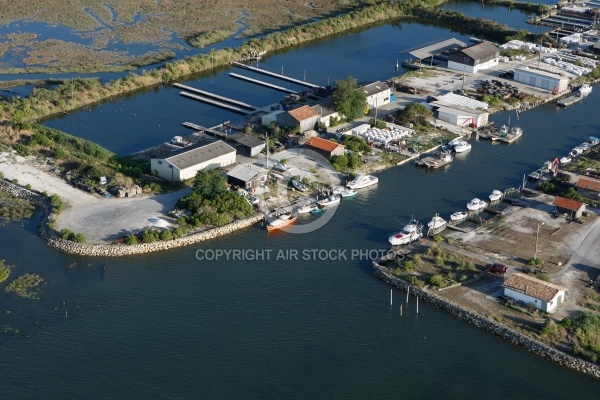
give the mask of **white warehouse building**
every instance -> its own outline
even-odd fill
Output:
[[[548,90],[555,93],[561,93],[567,90],[569,81],[567,77],[545,70],[525,67],[523,68],[516,68],[514,71],[514,81]]]
[[[424,104],[432,109],[436,118],[443,121],[459,126],[471,127],[475,128],[484,126],[488,124],[489,114],[487,111],[458,105],[442,101],[432,101],[434,102]]]
[[[163,158],[151,158],[151,171],[154,175],[170,181],[181,181],[195,177],[196,173],[200,170],[205,169],[213,169],[234,164],[236,161],[236,150],[221,140],[206,144],[203,143],[176,151]]]

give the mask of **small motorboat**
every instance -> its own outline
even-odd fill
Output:
[[[267,231],[272,231],[281,229],[295,222],[297,218],[297,217],[291,214],[283,214],[274,220],[270,222],[267,226]]]
[[[565,165],[571,162],[572,160],[573,159],[569,156],[564,156],[566,157],[561,157],[560,160],[559,159],[561,165]]]
[[[454,212],[450,217],[451,220],[454,221],[461,221],[467,218],[468,216],[468,212],[462,211],[457,211],[459,212]]]
[[[351,189],[358,189],[367,187],[378,183],[378,178],[372,175],[369,175],[357,174],[354,180],[348,182],[346,186]]]
[[[592,91],[592,87],[590,84],[586,83],[583,83],[578,89],[578,95],[581,96],[585,96],[591,92]]]
[[[466,141],[460,141],[455,147],[454,145],[454,150],[456,153],[460,153],[465,152],[471,150],[472,146],[471,144]]]
[[[319,208],[314,205],[307,205],[297,209],[298,214],[305,214],[310,213],[314,210]]]
[[[497,190],[493,190],[493,191],[489,196],[490,201],[493,202],[498,201],[502,199],[504,194],[501,191]]]
[[[569,157],[573,157],[572,158],[580,156],[584,151],[583,149],[579,147],[575,147],[571,152],[569,156]]]
[[[345,187],[339,186],[341,187],[337,187],[332,190],[332,194],[335,195],[341,195],[346,189]]]
[[[473,198],[467,205],[467,209],[471,211],[476,211],[481,210],[487,207],[488,203],[477,198]]]
[[[459,143],[463,141],[461,138],[456,138],[454,139],[453,139],[449,142],[448,142],[447,146],[451,148],[453,148],[459,144]]]
[[[317,201],[317,204],[322,207],[327,207],[339,204],[341,199],[341,197],[337,195],[331,195],[324,199]]]
[[[299,180],[295,179],[291,179],[292,186],[296,189],[302,192],[304,192],[308,190],[307,187],[302,184]]]
[[[358,193],[356,190],[350,189],[346,189],[340,193],[340,196],[345,198],[346,197],[350,197],[354,196]]]

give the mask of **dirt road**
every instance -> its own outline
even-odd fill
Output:
[[[36,191],[46,191],[49,195],[56,194],[62,198],[66,205],[65,209],[60,215],[57,221],[57,230],[66,228],[76,233],[84,233],[87,243],[104,243],[112,241],[116,237],[139,231],[148,226],[164,227],[175,221],[165,215],[172,209],[179,198],[189,193],[191,189],[186,189],[166,195],[152,196],[145,195],[132,198],[105,198],[76,189],[54,174],[42,163],[37,162],[32,158],[25,158],[6,153],[0,153],[0,169],[7,180],[17,179],[19,184],[24,186],[28,184]]]

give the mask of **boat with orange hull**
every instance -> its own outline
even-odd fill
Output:
[[[285,214],[280,216],[276,219],[272,221],[268,224],[266,228],[268,232],[272,231],[279,230],[294,223],[298,217],[291,214]]]

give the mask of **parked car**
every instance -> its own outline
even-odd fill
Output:
[[[498,274],[505,274],[507,270],[507,268],[504,264],[496,263],[485,264],[485,271],[488,272]]]

